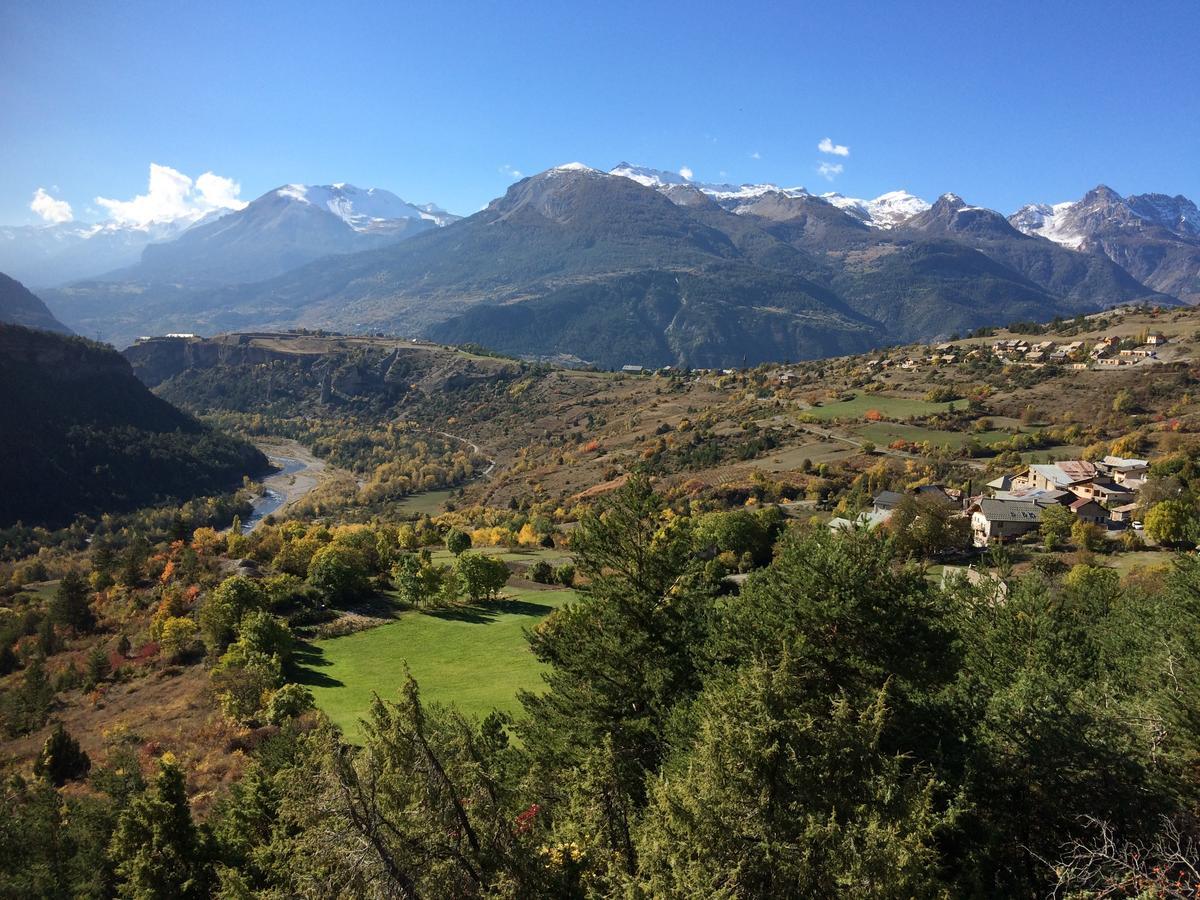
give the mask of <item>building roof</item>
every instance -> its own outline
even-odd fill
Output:
[[[998,491],[993,495],[994,499],[1009,501],[1018,501],[1038,503],[1044,505],[1049,505],[1062,502],[1066,498],[1075,496],[1070,492],[1065,490],[1033,488],[1016,491]]]
[[[1011,500],[999,500],[991,498],[984,498],[979,503],[979,512],[987,519],[992,522],[1037,523],[1041,521],[1043,508],[1034,502]]]
[[[887,510],[893,509],[901,504],[904,499],[904,495],[896,491],[885,490],[875,497],[872,504],[877,508]]]
[[[1087,498],[1081,498],[1070,504],[1070,508],[1077,513],[1089,505],[1094,505],[1103,512],[1104,508],[1094,500]]]
[[[1101,464],[1110,469],[1120,469],[1125,470],[1129,469],[1146,468],[1149,466],[1149,461],[1141,459],[1127,458],[1111,455],[1106,455]]]
[[[873,530],[891,518],[892,510],[882,510],[880,511],[862,512],[852,520],[841,517],[836,517],[830,520],[827,524],[832,531],[852,531],[859,528],[864,528],[869,531]]]
[[[1031,470],[1054,484],[1065,487],[1093,479],[1097,473],[1097,469],[1092,463],[1081,460],[1069,460],[1048,464],[1031,465]]]

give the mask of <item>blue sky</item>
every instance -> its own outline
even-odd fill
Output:
[[[472,213],[523,174],[575,159],[606,169],[620,161],[692,172],[698,181],[768,181],[869,197],[900,187],[930,199],[950,189],[974,203],[1011,211],[1024,202],[1073,199],[1101,181],[1124,193],[1162,191],[1200,198],[1200,3],[1169,3],[651,3],[268,3],[74,2],[0,0],[0,223],[39,222],[29,205],[36,188],[70,205],[77,220],[104,218],[97,196],[123,201],[145,192],[151,162],[195,178],[208,171],[238,183],[244,200],[289,181],[385,187],[412,201],[433,201],[458,213]],[[820,153],[817,144],[827,136],[849,155]],[[817,172],[822,162],[843,168],[827,178]]]

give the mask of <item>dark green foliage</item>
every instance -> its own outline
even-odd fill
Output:
[[[142,794],[134,798],[121,816],[112,837],[109,852],[118,881],[120,895],[153,900],[188,900],[208,897],[214,878],[210,847],[206,837],[193,821],[184,786],[183,772],[173,758],[163,757],[154,783]]]
[[[456,557],[471,547],[471,539],[469,534],[462,530],[457,528],[451,528],[447,533],[445,541],[447,549]]]
[[[29,784],[15,777],[0,790],[0,896],[16,898],[87,898],[91,900],[105,900],[115,895],[115,882],[106,851],[115,823],[116,809],[107,797],[65,797],[43,779]]]
[[[474,724],[451,709],[424,705],[410,677],[394,703],[376,700],[366,721],[362,751],[353,753],[334,733],[317,731],[304,741],[288,778],[267,780],[265,772],[253,772],[217,826],[240,857],[251,861],[245,868],[255,883],[267,882],[285,894],[295,896],[478,897],[500,888],[502,896],[563,896],[537,859],[533,842],[536,811],[523,815],[503,775],[508,749],[501,718]],[[284,854],[280,859],[254,846],[280,827],[296,835],[293,841],[273,847]]]
[[[155,503],[217,493],[266,468],[265,456],[249,445],[208,428],[151,394],[133,375],[124,359],[111,348],[82,340],[0,324],[0,461],[0,526],[22,521],[63,526],[78,515],[126,511]]]
[[[342,603],[350,601],[368,592],[368,566],[361,553],[352,547],[335,544],[331,544],[320,548],[313,556],[308,567],[308,581],[326,596],[331,603]]]
[[[555,784],[587,761],[590,750],[608,744],[611,766],[599,759],[612,801],[600,830],[609,837],[608,851],[619,856],[627,868],[633,866],[631,824],[622,809],[638,805],[644,797],[647,777],[662,761],[666,728],[673,707],[699,689],[699,671],[695,655],[708,624],[711,595],[695,578],[690,534],[680,524],[663,524],[663,503],[644,478],[635,477],[585,518],[571,537],[578,566],[592,583],[578,602],[559,608],[529,636],[533,652],[552,667],[546,676],[548,693],[521,696],[529,717],[517,724],[537,777],[545,784]]]
[[[539,560],[529,566],[526,573],[529,579],[539,583],[548,584],[554,582],[554,570],[550,563],[544,560]]]
[[[54,701],[54,690],[47,677],[44,659],[41,655],[37,655],[28,663],[19,685],[9,690],[0,700],[0,714],[5,732],[12,737],[33,731],[45,724]]]
[[[504,587],[508,580],[510,574],[507,566],[503,561],[484,554],[475,554],[463,553],[457,557],[454,570],[468,599],[474,602],[494,598]]]
[[[95,647],[88,653],[86,667],[83,677],[83,689],[90,691],[108,678],[111,673],[111,666],[108,654],[102,647]]]
[[[934,804],[935,782],[929,770],[914,769],[904,757],[881,749],[886,717],[886,690],[860,708],[839,696],[824,710],[815,700],[803,661],[786,656],[773,668],[754,663],[711,685],[698,700],[694,742],[683,747],[654,784],[645,818],[639,828],[640,866],[637,881],[649,896],[806,898],[844,896],[905,898],[941,897],[937,830],[947,818]]]
[[[87,633],[95,627],[96,620],[90,606],[91,589],[82,574],[75,570],[71,570],[63,576],[49,607],[49,616],[55,623],[72,628],[79,633]]]
[[[86,777],[91,767],[91,761],[87,753],[82,750],[77,740],[68,733],[60,723],[47,739],[34,764],[34,774],[45,779],[56,787],[60,787],[68,781],[78,780]]]

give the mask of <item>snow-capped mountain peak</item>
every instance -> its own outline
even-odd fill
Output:
[[[931,206],[928,202],[903,190],[897,190],[884,193],[871,200],[846,197],[839,193],[824,193],[820,197],[835,206],[854,215],[870,226],[880,228],[892,228],[912,217],[928,210]]]
[[[890,228],[930,208],[929,203],[903,190],[887,192],[871,200],[846,197],[839,193],[826,193],[817,197],[803,187],[783,187],[769,183],[746,184],[736,185],[699,182],[673,172],[634,165],[622,162],[609,171],[610,175],[624,177],[662,192],[675,199],[681,197],[679,189],[686,186],[701,192],[733,213],[744,211],[743,205],[772,194],[794,199],[811,198],[822,200],[853,216],[869,226],[880,228]]]
[[[326,209],[341,219],[354,230],[361,232],[375,229],[384,223],[401,219],[426,219],[442,226],[455,218],[431,204],[422,207],[406,202],[391,192],[378,188],[361,189],[346,183],[336,183],[328,185],[287,184],[274,192],[282,198]]]
[[[1010,223],[1018,230],[1026,234],[1044,237],[1071,249],[1079,249],[1086,239],[1086,235],[1074,228],[1068,213],[1074,205],[1071,201],[1052,204],[1030,204],[1023,207],[1010,217]]]
[[[664,170],[632,165],[626,162],[622,162],[609,171],[610,175],[628,178],[645,186],[669,193],[674,188],[685,186],[693,188],[719,202],[757,199],[768,193],[778,193],[788,197],[807,197],[811,194],[803,187],[781,187],[770,183],[749,184],[709,183],[696,181],[677,173]]]

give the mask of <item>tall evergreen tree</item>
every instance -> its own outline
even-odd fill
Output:
[[[84,576],[74,569],[64,575],[49,606],[50,618],[57,624],[72,628],[78,633],[86,633],[94,629],[96,623],[95,616],[90,605],[90,588]]]
[[[206,839],[193,821],[185,790],[183,771],[172,756],[168,754],[161,759],[157,779],[143,794],[133,799],[118,821],[109,849],[109,854],[116,870],[119,896],[141,900],[190,900],[208,897],[215,876]]]

